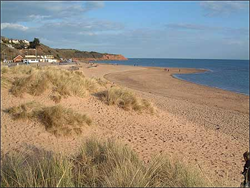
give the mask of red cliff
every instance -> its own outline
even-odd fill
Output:
[[[103,57],[98,60],[128,60],[128,59],[121,55],[113,55],[107,54],[109,55],[103,55]]]

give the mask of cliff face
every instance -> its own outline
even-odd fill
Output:
[[[120,55],[102,55],[104,56],[100,59],[103,60],[129,60],[123,56],[119,54]]]

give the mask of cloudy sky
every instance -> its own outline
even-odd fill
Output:
[[[58,2],[6,2],[1,1],[1,35],[6,37],[31,40],[35,37],[39,38],[42,43],[51,47],[60,48],[70,48],[88,51],[94,51],[121,54],[127,57],[164,58],[177,58],[242,59],[249,59],[249,2],[242,2],[238,1],[230,2],[197,1],[189,2],[173,2],[169,1],[161,2],[102,2]]]

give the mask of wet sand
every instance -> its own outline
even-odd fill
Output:
[[[179,69],[170,69],[170,73],[161,68],[151,68],[116,65],[106,65],[100,64],[96,67],[91,67],[87,64],[81,64],[80,70],[88,77],[103,77],[110,81],[120,85],[126,86],[139,96],[153,102],[157,109],[157,115],[144,114],[139,114],[132,111],[125,111],[114,106],[108,106],[102,102],[94,95],[85,98],[71,97],[62,100],[61,105],[72,109],[80,113],[87,113],[93,120],[93,125],[85,129],[83,135],[76,137],[57,138],[46,131],[44,127],[39,122],[33,121],[15,121],[6,113],[2,112],[2,122],[1,129],[2,137],[1,141],[2,147],[2,153],[21,152],[44,150],[70,155],[78,151],[81,144],[87,137],[94,135],[100,137],[107,137],[119,140],[131,146],[146,163],[152,157],[150,156],[161,153],[165,153],[199,169],[198,164],[200,165],[202,171],[211,181],[215,182],[220,181],[225,185],[238,186],[242,179],[240,173],[243,164],[242,159],[242,154],[249,146],[249,97],[244,95],[239,94],[186,82],[172,77],[172,74],[179,71]],[[26,95],[22,98],[15,97],[6,89],[2,87],[2,110],[12,106],[35,100],[45,105],[54,105],[49,96],[49,92],[37,97]],[[193,69],[181,69],[181,73],[197,72]],[[71,66],[59,66],[63,68],[67,69]]]

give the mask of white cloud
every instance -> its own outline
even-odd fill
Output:
[[[99,1],[89,1],[85,3],[85,6],[87,10],[98,9],[99,8],[103,8],[105,4],[103,3],[105,2]]]
[[[200,24],[184,23],[170,23],[172,24],[167,24],[166,27],[168,29],[175,30],[175,31],[179,30],[182,31],[180,30],[188,31],[186,30],[193,31],[199,31],[213,33],[213,34],[218,33],[216,34],[220,33],[224,35],[226,34],[229,35],[247,36],[249,35],[249,29],[247,28],[234,28],[218,26],[204,25]]]
[[[234,12],[240,12],[238,11],[248,10],[249,12],[249,2],[230,1],[229,1],[207,1],[203,2],[200,2],[201,7],[206,11],[206,16],[210,16],[223,15],[221,14],[227,15]]]
[[[10,23],[1,23],[1,30],[6,29],[12,29],[25,31],[29,28],[28,27],[18,24]]]
[[[221,29],[221,27],[217,27],[209,26],[198,24],[182,23],[172,23],[174,24],[169,24],[165,25],[168,27],[166,28],[177,29],[193,30],[212,30],[210,29],[216,30]]]
[[[50,18],[51,16],[40,15],[36,15],[32,14],[33,15],[29,15],[29,18],[36,19],[40,19],[38,20],[46,18]]]
[[[28,1],[30,2],[10,2],[4,1],[6,2],[2,2],[2,6],[1,13],[2,22],[9,22],[14,23],[32,21],[35,19],[43,20],[42,19],[48,20],[61,19],[75,19],[73,20],[81,19],[85,13],[93,10],[103,8],[104,6],[104,2],[77,2],[73,1],[67,2],[57,2],[53,1],[49,2],[44,1],[36,2]],[[26,11],[19,11],[24,10]]]

